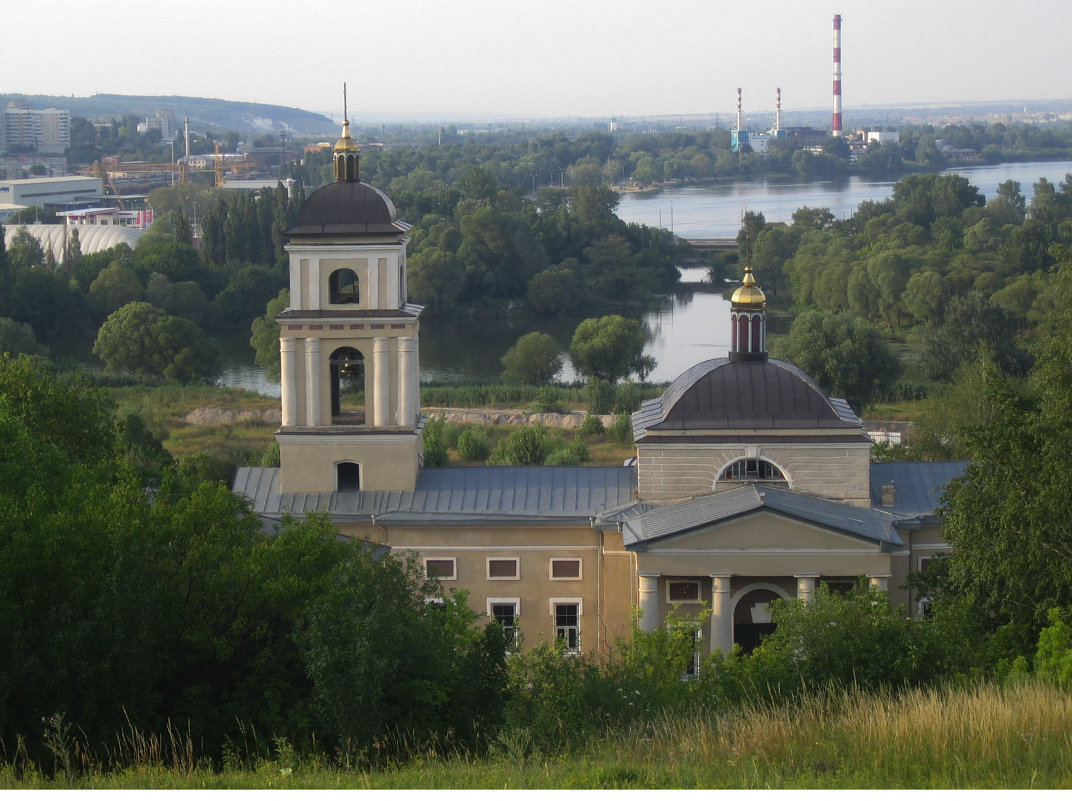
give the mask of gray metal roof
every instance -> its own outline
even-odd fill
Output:
[[[933,516],[938,508],[945,485],[965,471],[968,461],[950,462],[880,462],[871,464],[870,475],[871,498],[874,505],[901,517],[914,518]],[[895,487],[894,504],[890,506],[881,506],[881,487],[891,484]]]
[[[666,431],[737,429],[817,429],[826,433],[862,431],[861,421],[844,400],[828,398],[809,376],[792,364],[776,360],[740,361],[721,358],[706,361],[692,367],[676,379],[658,399],[645,402],[633,418],[634,437],[638,440]]]
[[[278,468],[239,468],[232,488],[251,499],[254,511],[273,518],[288,513],[299,515],[311,512],[324,512],[343,520],[380,520],[397,523],[447,524],[474,521],[486,523],[503,522],[517,524],[591,519],[608,510],[617,509],[632,503],[636,487],[636,473],[633,467],[474,467],[426,468],[419,471],[416,490],[306,493],[280,493]]]
[[[399,235],[407,231],[410,225],[397,219],[397,212],[390,198],[378,188],[362,182],[350,181],[335,181],[320,188],[307,198],[300,211],[296,225],[284,232],[285,236],[329,236],[361,234],[365,235],[374,234]]]
[[[895,516],[882,510],[861,508],[770,486],[749,485],[724,492],[715,493],[657,507],[622,522],[626,546],[642,549],[650,542],[726,521],[762,510],[766,510],[835,530],[888,547],[901,547],[903,542],[894,528]]]

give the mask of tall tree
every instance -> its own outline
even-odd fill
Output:
[[[655,367],[654,359],[643,354],[646,337],[645,332],[637,321],[614,315],[601,318],[592,318],[582,321],[575,330],[569,349],[570,357],[575,369],[584,376],[602,379],[613,383],[635,373],[643,380]]]
[[[895,382],[900,372],[900,364],[887,343],[875,327],[863,320],[848,314],[832,314],[814,310],[802,313],[794,321],[787,336],[771,342],[771,355],[797,365],[815,380],[828,394],[846,399],[858,412],[875,400]]]

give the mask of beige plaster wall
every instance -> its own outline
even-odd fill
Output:
[[[337,490],[336,465],[340,462],[353,462],[360,465],[361,490],[411,490],[415,488],[421,439],[417,432],[409,432],[396,434],[356,436],[343,433],[304,433],[292,429],[275,434],[280,446],[281,479],[281,492],[332,492]]]
[[[750,458],[764,459],[779,467],[787,477],[791,490],[861,506],[870,506],[869,469],[870,446],[865,443],[823,444],[789,442],[759,445],[674,443],[638,444],[638,486],[640,497],[646,500],[662,500],[692,496],[720,489],[720,478],[727,467],[739,459]]]

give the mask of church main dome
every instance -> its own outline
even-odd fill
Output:
[[[408,229],[408,224],[398,220],[396,209],[388,196],[376,187],[363,182],[336,181],[326,185],[310,195],[302,207],[296,225],[284,233],[289,236],[368,234],[398,234]]]
[[[673,431],[715,432],[733,430],[814,430],[818,433],[844,433],[848,430],[861,428],[860,420],[845,401],[828,398],[809,376],[794,365],[777,360],[736,361],[726,358],[716,358],[697,364],[679,376],[658,399],[646,402],[634,416],[634,433],[637,438]]]

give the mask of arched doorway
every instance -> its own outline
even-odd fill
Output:
[[[329,360],[331,385],[331,401],[332,423],[357,425],[365,423],[365,372],[363,355],[353,347],[342,347],[332,353]]]
[[[337,491],[342,492],[356,492],[360,490],[360,465],[350,462],[341,462],[336,465],[337,477]]]
[[[747,589],[734,606],[734,631],[733,636],[734,644],[739,644],[745,653],[749,653],[759,645],[762,638],[774,632],[775,626],[771,621],[769,606],[771,602],[785,596],[774,587],[766,586]]]

